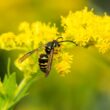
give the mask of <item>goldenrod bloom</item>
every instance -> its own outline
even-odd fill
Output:
[[[20,70],[24,72],[24,76],[27,77],[28,77],[28,75],[36,73],[38,69],[38,61],[36,57],[36,59],[31,57],[27,58],[24,62],[20,63],[19,60],[19,58],[25,54],[22,54],[22,55],[21,54],[15,62],[16,67]]]
[[[57,72],[58,70],[58,74],[59,72],[61,76],[65,76],[66,73],[67,75],[70,71],[73,57],[71,57],[73,56],[68,53],[60,53],[57,58],[59,59],[56,59],[58,63],[56,63],[56,67],[55,65]]]
[[[15,34],[11,32],[2,34],[0,38],[0,48],[3,49],[8,50],[19,49],[24,50],[24,53],[21,54],[23,54],[36,48],[38,48],[42,45],[44,45],[50,41],[55,40],[58,36],[59,38],[58,34],[62,34],[65,41],[66,40],[73,40],[77,46],[81,46],[84,47],[93,45],[100,50],[98,51],[102,53],[103,53],[107,52],[110,48],[110,15],[109,17],[106,13],[102,16],[101,16],[94,14],[93,10],[88,10],[88,8],[86,6],[83,10],[74,12],[70,12],[68,16],[66,17],[62,17],[62,25],[64,28],[64,32],[62,33],[63,32],[60,33],[54,23],[52,26],[50,23],[46,24],[38,21],[34,23],[30,24],[28,22],[24,22],[20,24],[19,29],[19,34],[15,35]],[[72,49],[70,45],[65,43],[64,44],[58,54],[58,56],[56,55],[53,59],[55,63],[53,65],[59,73],[63,76],[68,73],[70,72],[71,65],[72,61],[72,55],[68,54],[66,51],[68,48],[70,52],[71,48]],[[16,60],[15,64],[20,70],[29,75],[33,73],[36,73],[38,69],[38,60],[37,60],[39,56],[38,52],[36,56],[36,54],[33,55],[21,64],[17,62],[19,60]],[[45,53],[44,48],[39,51],[41,53]],[[58,60],[55,59],[59,58],[58,59]]]
[[[91,37],[91,36],[88,31],[88,28],[90,24],[91,26],[91,21],[93,20],[95,16],[92,11],[88,11],[86,7],[84,10],[75,12],[75,13],[70,12],[68,16],[65,18],[66,17],[62,17],[62,26],[63,26],[65,31],[64,35],[67,37],[68,37],[73,40],[78,44],[81,46],[85,46],[89,41]]]
[[[1,49],[10,50],[11,48],[11,50],[16,48],[15,41],[16,37],[15,37],[14,33],[10,32],[6,33],[5,33],[0,36],[0,47]]]
[[[62,17],[62,25],[64,28],[65,32],[63,34],[65,37],[70,38],[75,41],[78,45],[83,47],[87,45],[91,45],[90,42],[92,41],[95,47],[96,46],[99,50],[100,52],[104,53],[110,49],[110,16],[109,16],[106,14],[102,16],[101,16],[94,14],[93,10],[88,11],[87,7],[85,8],[84,9],[80,11],[76,11],[75,13],[70,12],[68,16],[66,17]]]

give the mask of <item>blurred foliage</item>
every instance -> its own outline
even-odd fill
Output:
[[[90,0],[91,2],[95,4],[95,5],[99,7],[105,12],[106,12],[110,14],[110,4],[109,6],[110,0]]]
[[[0,2],[0,15],[1,13],[0,21],[1,27],[0,25],[1,34],[2,32],[13,31],[11,30],[17,31],[16,28],[20,22],[27,21],[31,22],[35,22],[37,20],[50,22],[55,21],[55,22],[59,20],[61,15],[67,14],[69,10],[72,10],[79,9],[84,6],[85,0],[53,0],[9,0],[11,1],[7,0],[2,1],[2,0]]]

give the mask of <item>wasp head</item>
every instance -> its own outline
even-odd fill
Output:
[[[55,48],[60,47],[60,45],[58,41],[56,40],[51,41],[53,42],[48,42],[46,45],[45,50],[47,54],[50,54],[51,50]]]

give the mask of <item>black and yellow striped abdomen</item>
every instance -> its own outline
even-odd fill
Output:
[[[39,58],[39,64],[41,71],[43,71],[45,74],[47,70],[48,59],[48,55],[46,54],[41,54]]]

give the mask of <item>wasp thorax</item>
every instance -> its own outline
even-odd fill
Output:
[[[49,54],[50,54],[51,50],[55,48],[55,47],[59,47],[60,45],[58,41],[54,40],[55,41],[49,42],[47,43],[45,49],[46,53]]]
[[[53,47],[52,46],[52,42],[49,42],[46,44],[45,51],[47,54],[51,54],[50,53]]]

